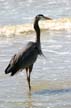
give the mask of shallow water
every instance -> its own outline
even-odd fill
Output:
[[[4,71],[13,54],[14,54],[28,43],[28,41],[36,39],[35,38],[35,34],[33,33],[27,34],[23,36],[19,35],[6,37],[6,35],[3,36],[2,34],[0,37],[0,108],[71,108],[71,34],[70,30],[68,31],[48,31],[42,32],[41,37],[42,49],[45,56],[46,57],[38,57],[38,58],[34,66],[31,77],[31,80],[32,90],[30,95],[28,91],[28,86],[27,84],[25,71],[19,73],[13,77],[8,76],[10,75],[5,75]],[[37,0],[0,0],[0,25],[17,24],[27,23],[32,22],[34,16],[40,13],[44,14],[54,19],[57,18],[68,17],[66,18],[71,17],[71,1],[69,0]]]
[[[28,86],[27,84],[25,71],[21,72],[20,72],[13,77],[8,76],[10,75],[5,75],[4,70],[13,54],[14,54],[28,43],[28,41],[33,40],[33,42],[35,38],[35,34],[34,33],[30,34],[27,34],[23,36],[18,36],[4,37],[0,37],[0,108],[71,108],[71,32],[63,31],[46,31],[41,33],[41,41],[43,53],[44,53],[45,57],[38,57],[38,58],[34,66],[31,76],[31,79],[32,91],[30,95],[28,91]]]

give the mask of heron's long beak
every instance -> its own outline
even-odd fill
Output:
[[[52,20],[52,18],[46,17],[45,16],[43,17],[47,20]]]

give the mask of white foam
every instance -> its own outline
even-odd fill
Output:
[[[63,18],[59,19],[45,21],[41,21],[40,20],[39,25],[42,30],[64,30],[71,31],[71,18]],[[17,25],[13,25],[1,26],[0,29],[0,35],[3,36],[7,36],[16,35],[14,34],[20,35],[21,33],[21,35],[25,33],[33,32],[34,30],[33,25],[33,21],[32,23],[26,24]],[[29,19],[31,19],[30,16]]]

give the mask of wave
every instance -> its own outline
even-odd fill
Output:
[[[39,24],[41,29],[44,30],[71,30],[71,18],[58,18],[60,19],[56,19],[44,21],[40,21]],[[15,25],[10,25],[0,26],[0,36],[4,36],[5,34],[5,36],[16,35],[20,35],[21,33],[21,35],[25,33],[34,32],[33,25],[33,23],[31,23],[27,24]]]

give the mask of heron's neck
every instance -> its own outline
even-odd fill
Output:
[[[39,46],[40,44],[40,29],[38,24],[38,20],[35,20],[34,24],[34,28],[36,32],[36,41]]]

